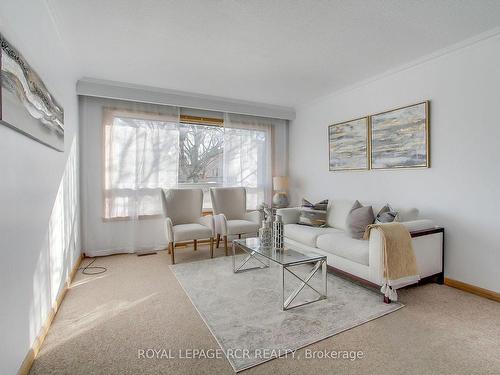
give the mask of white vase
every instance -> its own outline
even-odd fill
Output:
[[[275,220],[273,223],[273,247],[277,250],[282,250],[284,247],[284,227],[281,215],[276,215]]]

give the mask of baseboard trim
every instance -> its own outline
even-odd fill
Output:
[[[81,254],[77,260],[66,280],[63,289],[59,293],[38,335],[33,343],[31,348],[25,357],[16,375],[28,375],[35,359],[39,351],[51,325],[64,298],[70,284],[79,268],[83,258],[83,254]]]
[[[493,300],[500,303],[500,293],[499,293],[486,289],[469,284],[456,280],[448,278],[444,278],[444,284],[451,287],[455,288],[486,298]]]

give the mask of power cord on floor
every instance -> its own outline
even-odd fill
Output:
[[[92,265],[97,259],[98,258],[94,258],[91,262],[84,267],[79,268],[82,272],[82,274],[87,275],[96,275],[101,274],[107,271],[107,269],[106,267],[98,266],[92,266]],[[95,270],[89,272],[86,270]]]

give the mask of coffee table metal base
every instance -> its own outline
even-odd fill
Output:
[[[232,260],[233,266],[233,272],[235,273],[239,273],[257,269],[269,268],[269,261],[267,261],[267,264],[262,261],[256,256],[258,252],[254,251],[246,252],[248,255],[242,263],[238,266],[236,266],[235,261],[235,245],[234,241],[232,246],[233,252]],[[249,267],[243,268],[245,265],[250,259],[253,259],[257,261],[262,264],[259,266]]]
[[[327,264],[325,259],[319,260],[298,262],[290,265],[280,265],[281,275],[281,310],[284,311],[288,310],[322,300],[327,298]],[[243,247],[239,246],[246,252],[247,256],[241,264],[237,266],[236,263],[236,243],[233,241],[232,248],[233,255],[232,253],[233,273],[239,273],[257,269],[269,268],[269,259],[263,258],[267,261],[265,262],[261,260],[258,252],[254,251],[249,251]],[[313,300],[292,305],[292,303],[306,286],[308,287],[318,294],[318,298]],[[302,282],[300,284],[288,297],[285,293],[285,276],[286,272],[292,275]],[[305,278],[298,275],[290,269],[290,268],[305,264],[312,264],[313,268]],[[321,269],[322,285],[321,291],[311,285],[310,281]],[[259,266],[249,267],[243,268],[252,258],[262,264]]]

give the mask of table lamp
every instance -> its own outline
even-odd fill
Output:
[[[288,197],[286,191],[288,187],[288,178],[285,176],[277,176],[273,178],[273,188],[275,192],[272,202],[274,207],[282,208],[288,206],[289,202],[288,201]]]

